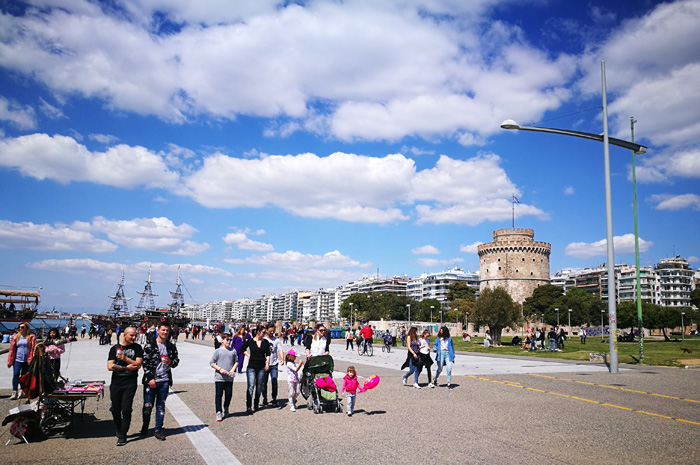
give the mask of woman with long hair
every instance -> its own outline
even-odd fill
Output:
[[[247,378],[246,410],[248,414],[252,414],[254,409],[256,412],[259,408],[259,400],[264,387],[265,372],[269,369],[270,353],[270,343],[264,338],[265,332],[263,326],[258,326],[252,339],[247,340],[242,347],[242,351],[248,358],[248,363],[246,372]]]
[[[49,356],[51,367],[52,365],[53,380],[56,381],[60,376],[61,356],[65,351],[65,341],[61,339],[59,331],[57,328],[50,328],[45,344],[46,348],[46,352]]]
[[[329,355],[329,351],[331,339],[329,335],[326,335],[326,328],[322,323],[318,323],[315,327],[313,334],[309,334],[304,341],[307,359],[314,356],[323,355]]]
[[[414,381],[413,388],[420,389],[418,382],[419,375],[421,366],[419,352],[420,342],[416,327],[411,327],[406,337],[406,345],[408,349],[407,354],[407,358],[401,368],[402,369],[408,366],[409,370],[407,374],[402,377],[402,383],[406,386],[408,377],[412,374],[414,375]]]
[[[244,352],[241,350],[247,339],[247,335],[245,325],[240,325],[236,333],[232,339],[232,345],[238,355],[238,367],[237,369],[238,373],[242,373],[242,369],[245,356]]]
[[[432,350],[437,353],[436,357],[437,369],[434,379],[434,384],[437,385],[439,376],[442,371],[442,366],[447,365],[447,388],[451,387],[451,382],[452,364],[454,363],[455,355],[454,345],[447,327],[443,326],[439,331]]]
[[[21,376],[29,370],[29,365],[33,359],[36,342],[36,337],[29,332],[29,324],[26,322],[21,322],[18,328],[18,332],[12,338],[8,356],[7,367],[13,369],[12,390],[12,394],[9,400],[14,400],[20,398],[22,394],[19,390],[19,380]]]

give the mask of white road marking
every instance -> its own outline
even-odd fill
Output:
[[[241,463],[212,432],[187,406],[177,395],[170,391],[166,405],[169,411],[186,434],[205,462],[209,465],[231,464],[238,465],[242,465]]]

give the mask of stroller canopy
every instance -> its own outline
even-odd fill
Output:
[[[313,357],[309,361],[307,367],[308,371],[315,374],[318,373],[332,373],[334,369],[334,363],[332,357],[329,355],[322,355]]]

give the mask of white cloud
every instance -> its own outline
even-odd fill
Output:
[[[418,247],[412,250],[411,251],[412,254],[420,255],[425,254],[433,254],[437,255],[440,254],[439,250],[435,247],[431,245],[426,245],[424,246]]]
[[[30,222],[16,223],[0,219],[0,248],[37,250],[48,251],[76,251],[100,253],[107,252],[112,252],[117,249],[117,245],[101,239],[96,238],[88,232],[73,229],[63,225],[35,224]]]
[[[226,244],[236,245],[237,249],[246,250],[262,251],[261,252],[274,250],[274,247],[270,244],[265,243],[252,240],[243,232],[228,233],[223,239]]]
[[[83,145],[77,143],[73,138],[59,135],[51,136],[44,134],[34,134],[15,138],[0,139],[0,151],[3,155],[0,159],[0,166],[16,169],[23,174],[40,180],[51,179],[63,184],[84,181],[124,188],[133,188],[138,186],[155,187],[164,187],[173,186],[179,178],[178,174],[169,170],[162,158],[142,147],[121,145],[108,148],[106,152],[91,152]]]
[[[41,81],[58,96],[76,94],[102,101],[109,108],[157,116],[168,121],[183,122],[202,114],[231,119],[244,115],[280,118],[264,130],[267,136],[285,137],[298,130],[326,133],[341,139],[398,139],[406,135],[452,137],[466,145],[482,144],[506,116],[530,122],[570,97],[564,87],[576,69],[574,58],[563,55],[551,57],[524,42],[520,29],[488,17],[493,1],[463,3],[451,1],[318,2],[281,4],[268,0],[233,6],[223,1],[198,2],[146,0],[122,4],[118,12],[86,1],[52,2],[28,15],[0,17],[1,66]],[[450,15],[452,21],[437,21],[433,15]]]
[[[466,253],[470,253],[477,254],[478,252],[478,246],[484,243],[478,241],[471,244],[465,245],[461,245],[459,250],[462,252]]]
[[[454,265],[454,264],[464,262],[464,259],[460,258],[444,259],[443,260],[426,258],[420,258],[416,260],[418,264],[426,268],[446,267]]]
[[[680,195],[664,194],[656,194],[650,196],[647,200],[652,203],[656,203],[655,209],[660,210],[680,210],[690,208],[696,210],[700,210],[700,195],[694,194],[684,194]]]
[[[665,151],[658,155],[650,157],[640,157],[640,163],[635,167],[636,180],[641,183],[646,182],[650,183],[655,182],[668,182],[675,178],[700,178],[700,147],[693,147],[674,151]],[[632,179],[631,164],[628,173],[628,179]]]
[[[592,243],[578,242],[568,244],[565,249],[565,255],[585,259],[594,257],[607,255],[607,240],[603,239]],[[614,236],[614,249],[616,254],[630,254],[635,252],[634,239],[634,234],[626,234],[622,236]],[[654,243],[650,241],[646,241],[640,237],[639,240],[639,248],[641,254],[649,250]]]
[[[242,259],[224,259],[225,262],[233,264],[252,264],[265,266],[273,268],[292,268],[296,269],[319,268],[339,269],[346,268],[368,268],[372,266],[370,262],[362,263],[343,255],[337,250],[321,255],[305,254],[294,251],[287,251],[283,253],[271,253],[263,255],[258,255]]]
[[[139,276],[138,282],[140,286],[140,277],[152,270],[154,276],[166,276],[168,280],[176,275],[179,269],[186,280],[190,281],[189,276],[217,276],[232,277],[232,273],[219,268],[201,265],[185,264],[172,264],[143,262],[131,264],[112,262],[104,262],[92,259],[49,259],[27,264],[29,268],[47,271],[95,276],[102,279],[118,281],[121,271],[125,269],[125,274],[135,280],[134,276]]]
[[[119,138],[113,135],[101,134],[89,134],[88,137],[90,139],[98,142],[105,145],[109,145],[114,143],[118,141],[120,139]]]
[[[54,106],[45,101],[43,98],[39,98],[40,103],[39,110],[46,116],[51,119],[58,119],[65,118],[65,116],[60,108]]]
[[[575,193],[575,189],[573,186],[569,186],[565,188],[564,193],[566,195],[572,195]]]
[[[23,106],[16,102],[12,101],[0,96],[0,121],[8,121],[15,125],[18,129],[32,129],[36,127],[36,119],[34,109],[30,106]]]
[[[696,32],[700,17],[700,3],[694,0],[679,0],[672,2],[659,4],[647,15],[626,21],[600,44],[590,46],[590,53],[583,58],[581,67],[587,74],[580,84],[586,92],[600,94],[600,58],[605,57],[608,91],[611,97],[617,96],[609,106],[612,134],[623,139],[629,138],[629,117],[634,116],[638,121],[635,130],[636,139],[643,138],[657,145],[681,146],[691,143],[696,144],[700,137],[700,122],[697,117],[697,109],[700,105],[700,90],[696,84],[697,76],[700,71],[700,36]]]
[[[700,262],[700,258],[699,258],[695,256],[691,256],[687,259],[689,263],[696,263]]]
[[[101,217],[95,217],[89,222],[76,222],[71,225],[73,229],[101,233],[106,235],[112,241],[131,249],[142,249],[156,252],[180,255],[195,255],[209,249],[209,245],[188,240],[197,230],[186,223],[176,226],[172,221],[165,217],[147,218],[138,218],[130,220],[111,220]]]

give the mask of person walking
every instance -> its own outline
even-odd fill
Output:
[[[341,390],[341,395],[344,391],[346,395],[346,404],[348,417],[353,416],[356,397],[359,384],[356,371],[354,366],[349,366],[347,369],[346,375],[343,379],[343,382]]]
[[[347,351],[349,346],[350,350],[354,350],[353,343],[353,342],[354,337],[352,329],[348,329],[346,332],[346,349]]]
[[[162,430],[165,413],[165,403],[169,393],[169,389],[173,382],[172,369],[177,367],[180,362],[176,345],[169,339],[170,325],[162,321],[158,326],[155,338],[149,338],[144,349],[143,365],[144,369],[143,382],[144,388],[143,413],[143,423],[140,436],[147,437],[153,405],[155,403],[156,411],[154,433],[154,437],[161,441],[167,440]]]
[[[402,383],[406,386],[408,377],[412,374],[414,374],[414,381],[413,388],[420,389],[418,382],[418,378],[420,371],[420,360],[419,351],[420,343],[416,327],[411,327],[406,337],[406,342],[408,349],[407,354],[407,358],[401,368],[402,370],[408,366],[409,370],[407,374],[402,377]]]
[[[232,339],[232,343],[234,349],[238,355],[238,362],[237,367],[238,373],[242,373],[244,363],[245,355],[242,349],[247,339],[247,332],[245,326],[241,325]]]
[[[238,358],[235,349],[231,351],[231,336],[227,333],[221,334],[221,346],[214,351],[210,361],[210,365],[215,371],[214,379],[215,383],[215,403],[216,421],[219,422],[229,415],[229,409],[232,397],[233,389],[233,383],[238,362]],[[222,411],[222,397],[224,398]]]
[[[436,357],[437,369],[434,379],[434,384],[437,385],[439,376],[442,371],[443,366],[447,366],[447,387],[451,388],[451,381],[452,365],[455,359],[455,354],[454,345],[447,327],[443,326],[439,331],[433,347],[433,351],[437,353]]]
[[[296,401],[300,393],[299,370],[303,364],[303,360],[301,360],[297,363],[295,363],[296,359],[296,352],[292,349],[290,349],[285,358],[287,372],[288,392],[288,398],[291,412],[296,411]]]
[[[61,356],[65,351],[65,342],[61,337],[58,328],[51,328],[44,343],[46,347],[46,352],[49,356],[53,377],[53,381],[57,381],[60,376]]]
[[[28,372],[30,364],[34,356],[34,351],[36,343],[36,339],[35,335],[29,332],[29,323],[23,321],[18,327],[18,332],[12,337],[8,354],[7,367],[13,369],[12,388],[12,394],[9,400],[15,400],[21,398],[22,394],[19,388],[19,380],[22,375]]]
[[[271,400],[270,404],[275,407],[279,406],[277,400],[278,390],[278,369],[280,362],[283,358],[283,352],[281,348],[281,342],[279,337],[275,333],[275,328],[273,324],[269,324],[266,330],[265,338],[268,342],[270,346],[270,353],[269,366],[266,370],[264,380],[262,392],[263,402],[263,407],[268,405],[268,395],[267,388],[269,379],[271,386]]]
[[[432,375],[431,368],[433,361],[430,355],[430,334],[428,330],[424,330],[421,336],[419,349],[420,365],[419,375],[425,367],[429,383],[428,387],[432,388],[436,387],[432,381]]]
[[[585,327],[582,326],[579,333],[580,339],[581,344],[585,345],[585,342],[587,335]]]
[[[121,342],[111,347],[108,356],[107,369],[112,372],[110,388],[111,411],[116,430],[117,446],[126,446],[126,438],[131,422],[133,399],[137,389],[138,371],[142,367],[143,357],[143,348],[135,342],[137,336],[135,327],[127,327],[123,333]]]
[[[246,409],[247,414],[252,414],[254,410],[259,411],[259,401],[263,388],[265,373],[269,368],[270,358],[270,344],[264,337],[265,332],[262,326],[258,326],[252,338],[247,340],[241,348],[247,358],[248,363],[246,372],[247,380]]]

